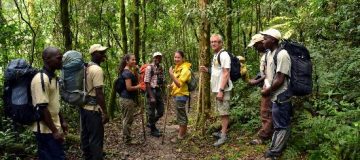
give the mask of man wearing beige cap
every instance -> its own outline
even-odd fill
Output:
[[[104,93],[103,92],[104,80],[104,76],[102,68],[100,66],[101,63],[105,61],[106,55],[105,55],[107,48],[99,44],[95,44],[90,47],[89,52],[92,58],[87,67],[86,74],[86,87],[89,95],[89,99],[86,105],[80,109],[81,135],[81,147],[83,154],[84,159],[89,160],[98,160],[103,159],[103,150],[104,128],[104,124],[108,122],[107,110],[106,110]]]
[[[280,48],[279,43],[281,36],[280,32],[275,29],[270,29],[260,33],[265,37],[263,43],[265,48],[271,50],[266,56],[266,67],[265,72],[266,78],[265,85],[261,92],[265,96],[270,96],[272,103],[272,114],[274,129],[274,131],[270,148],[266,151],[265,156],[267,158],[275,158],[281,155],[290,134],[290,123],[292,111],[292,107],[290,99],[286,94],[286,90],[288,89],[288,85],[291,74],[291,60],[289,55],[287,51]]]
[[[153,55],[153,62],[148,66],[147,67],[145,73],[144,81],[146,85],[146,93],[148,100],[147,112],[148,122],[148,126],[151,130],[150,134],[155,137],[160,137],[161,135],[160,131],[157,129],[156,124],[159,119],[163,116],[164,112],[164,106],[161,89],[164,82],[164,78],[163,71],[160,64],[162,60],[162,54],[159,52],[155,52]]]
[[[270,98],[271,97],[262,95],[261,97],[260,110],[260,116],[262,124],[260,129],[258,132],[258,139],[255,139],[250,142],[251,145],[261,144],[266,140],[270,139],[272,135],[273,131],[272,119],[271,112],[271,103]],[[254,47],[254,48],[258,53],[262,55],[261,57],[260,64],[260,73],[255,79],[251,79],[249,83],[251,85],[256,85],[263,84],[264,80],[266,79],[265,70],[266,60],[265,62],[266,50],[263,43],[264,37],[263,35],[259,34],[255,34],[252,38],[248,46],[249,47]],[[263,88],[263,85],[259,86]]]

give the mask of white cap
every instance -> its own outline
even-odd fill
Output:
[[[279,40],[281,39],[281,34],[278,30],[271,28],[263,32],[259,32],[262,34],[271,36]]]
[[[249,47],[251,47],[256,43],[264,40],[264,36],[260,34],[254,34],[256,35],[252,36],[251,40],[248,46]]]
[[[162,53],[158,52],[155,52],[153,55],[153,57],[160,56],[162,56]]]
[[[109,48],[107,47],[105,47],[99,44],[95,44],[91,45],[91,46],[89,50],[90,55],[91,54],[97,51],[103,51]]]

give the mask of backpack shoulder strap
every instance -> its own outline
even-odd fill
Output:
[[[222,50],[220,53],[219,52],[217,57],[218,62],[220,64],[221,67],[221,61],[220,61],[220,56],[222,52],[225,52],[226,50]],[[229,55],[229,56],[231,56]],[[229,54],[229,53],[228,53]]]
[[[45,84],[43,75],[44,73],[42,69],[40,72],[40,74],[41,84],[43,92],[45,92]]]

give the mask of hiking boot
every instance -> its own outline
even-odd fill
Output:
[[[264,155],[265,158],[268,159],[274,160],[278,158],[276,157],[280,155],[275,153],[274,153],[269,150],[267,150]]]
[[[254,145],[259,145],[264,143],[263,140],[259,139],[255,139],[249,142],[251,143],[249,144]]]
[[[219,132],[216,132],[212,133],[212,136],[215,138],[219,139],[221,135],[221,134],[220,130]]]
[[[156,137],[161,137],[161,133],[160,132],[156,127],[155,125],[153,126],[151,126],[151,130],[150,135]]]
[[[147,123],[146,126],[147,127],[151,129],[151,124],[149,123]]]
[[[158,131],[151,131],[150,135],[154,137],[161,137],[162,136],[160,132]]]
[[[221,134],[219,139],[213,144],[215,147],[218,147],[222,145],[226,142],[227,138],[225,134]]]

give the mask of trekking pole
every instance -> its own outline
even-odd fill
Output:
[[[143,134],[144,138],[144,142],[146,142],[146,133],[144,121],[144,108],[146,105],[146,100],[145,102],[146,98],[147,97],[142,97],[144,98],[143,105],[139,106],[141,107],[140,113],[141,111],[141,119]],[[141,97],[140,98],[141,100]]]
[[[166,127],[167,119],[169,108],[169,103],[170,105],[169,98],[170,100],[169,95],[170,89],[171,88],[167,89],[166,98],[167,99],[166,106],[165,105],[166,109],[164,122],[163,133],[162,140],[161,144],[163,145],[164,143],[165,135]]]

